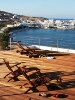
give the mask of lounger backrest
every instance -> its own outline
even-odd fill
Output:
[[[17,42],[17,44],[16,42],[17,46],[23,50],[25,50],[21,44]]]
[[[32,51],[32,50],[29,46],[25,45],[28,49]]]
[[[34,53],[35,49],[30,48],[29,46],[25,45],[30,52],[30,53]]]
[[[10,64],[9,66],[9,61],[8,61],[5,59],[3,59],[5,64],[6,64],[7,68],[12,72],[14,71],[12,70]]]
[[[28,82],[31,86],[33,86],[32,82],[31,82],[29,77],[26,72],[25,69],[24,69],[21,67],[19,67],[19,69]]]

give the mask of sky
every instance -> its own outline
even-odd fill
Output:
[[[1,11],[5,11],[11,13],[22,15],[35,17],[39,17],[52,18],[60,18],[65,19],[63,18],[68,19],[75,19],[75,0],[0,0],[0,9]]]

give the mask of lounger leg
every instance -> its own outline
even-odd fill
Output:
[[[47,91],[49,91],[50,90],[48,85],[45,84]]]
[[[6,78],[6,76],[7,76],[11,73],[9,73],[5,76],[3,77]]]
[[[16,81],[18,81],[20,80],[16,77],[12,78]]]
[[[25,90],[25,94],[28,94],[26,93],[32,89],[30,88],[29,88],[26,92]]]
[[[8,81],[8,82],[13,79],[14,81],[18,81],[20,80],[16,77],[11,77]]]
[[[38,90],[36,88],[33,87],[29,88],[26,92],[25,90],[25,95],[28,91],[32,90],[34,92],[38,92]]]

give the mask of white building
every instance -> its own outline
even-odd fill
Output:
[[[55,23],[57,27],[57,28],[62,26],[62,21],[58,20],[56,20]]]
[[[8,19],[7,19],[3,18],[5,19],[0,19],[0,21],[3,21],[6,22],[4,21],[8,22],[10,20]]]
[[[23,23],[27,23],[27,19],[25,18],[20,18],[20,21]]]
[[[19,15],[14,15],[13,18],[15,19],[19,18]]]
[[[3,14],[6,16],[12,16],[8,13]]]

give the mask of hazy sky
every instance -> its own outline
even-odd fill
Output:
[[[12,13],[24,15],[29,16],[36,16],[40,17],[53,18],[74,18],[75,20],[75,0],[0,0],[0,10],[3,11],[9,12]]]

